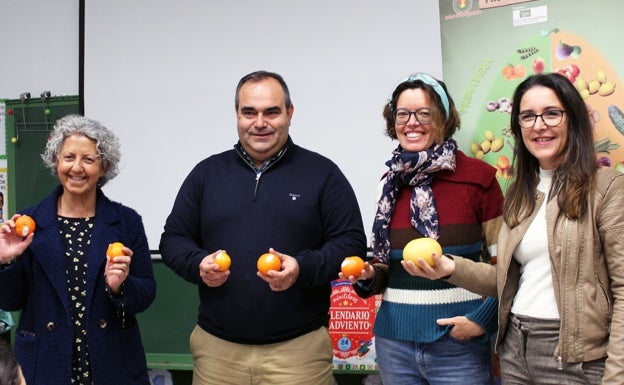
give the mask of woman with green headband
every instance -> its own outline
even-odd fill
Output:
[[[372,237],[373,263],[367,263],[359,278],[340,276],[351,280],[356,292],[363,297],[384,294],[374,327],[376,353],[383,384],[395,385],[436,384],[491,384],[492,380],[490,337],[496,333],[497,300],[491,297],[485,298],[443,281],[434,281],[409,275],[403,257],[403,249],[410,240],[426,237],[434,239],[441,244],[443,251],[477,261],[490,260],[496,253],[496,241],[501,222],[503,196],[492,167],[461,152],[452,137],[460,125],[459,115],[444,83],[424,73],[416,73],[399,83],[383,110],[387,136],[400,142],[386,165],[388,169],[380,181],[378,207],[374,220]]]

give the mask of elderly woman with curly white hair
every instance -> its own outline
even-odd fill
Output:
[[[117,174],[121,154],[118,138],[99,122],[77,115],[69,115],[57,121],[42,156],[44,162],[59,179],[59,186],[41,202],[14,215],[0,227],[0,308],[21,312],[19,324],[15,332],[15,353],[28,384],[149,384],[145,355],[135,315],[148,307],[154,301],[156,288],[148,245],[141,216],[132,209],[108,199],[100,188]],[[25,236],[16,232],[15,222],[22,214],[32,217],[36,224],[36,232]],[[109,245],[121,241],[123,254],[111,260],[106,256]]]

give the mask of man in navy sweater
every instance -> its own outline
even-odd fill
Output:
[[[337,278],[342,260],[351,255],[365,256],[366,244],[361,215],[353,189],[337,165],[325,157],[295,145],[289,135],[289,128],[294,109],[286,83],[279,74],[259,70],[240,79],[236,92],[235,103],[239,140],[233,149],[211,156],[197,164],[182,184],[161,236],[160,249],[164,263],[186,280],[198,286],[200,304],[197,325],[191,334],[190,345],[194,361],[193,385],[270,384],[333,385],[332,367],[333,351],[328,332],[331,281]],[[282,268],[264,274],[258,271],[256,263],[260,255],[269,252],[279,257]],[[231,256],[231,267],[221,272],[214,259],[222,251]]]

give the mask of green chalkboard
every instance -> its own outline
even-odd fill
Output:
[[[199,303],[197,286],[186,281],[177,275],[163,263],[161,259],[153,258],[154,273],[157,284],[156,300],[147,310],[137,316],[146,353],[151,354],[164,354],[168,355],[189,354],[189,338],[192,330],[196,323]]]
[[[6,113],[7,173],[7,195],[8,211],[4,216],[8,218],[20,210],[37,203],[51,192],[58,183],[58,178],[50,173],[49,169],[44,167],[40,156],[43,152],[49,133],[56,120],[68,114],[79,112],[79,98],[75,96],[64,96],[47,98],[6,100]]]

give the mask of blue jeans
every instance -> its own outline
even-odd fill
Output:
[[[402,341],[375,337],[375,346],[380,373],[383,384],[398,385],[489,385],[493,383],[493,378],[491,364],[491,350],[489,340],[482,338],[463,341],[447,335],[432,343],[421,343],[410,341]]]

